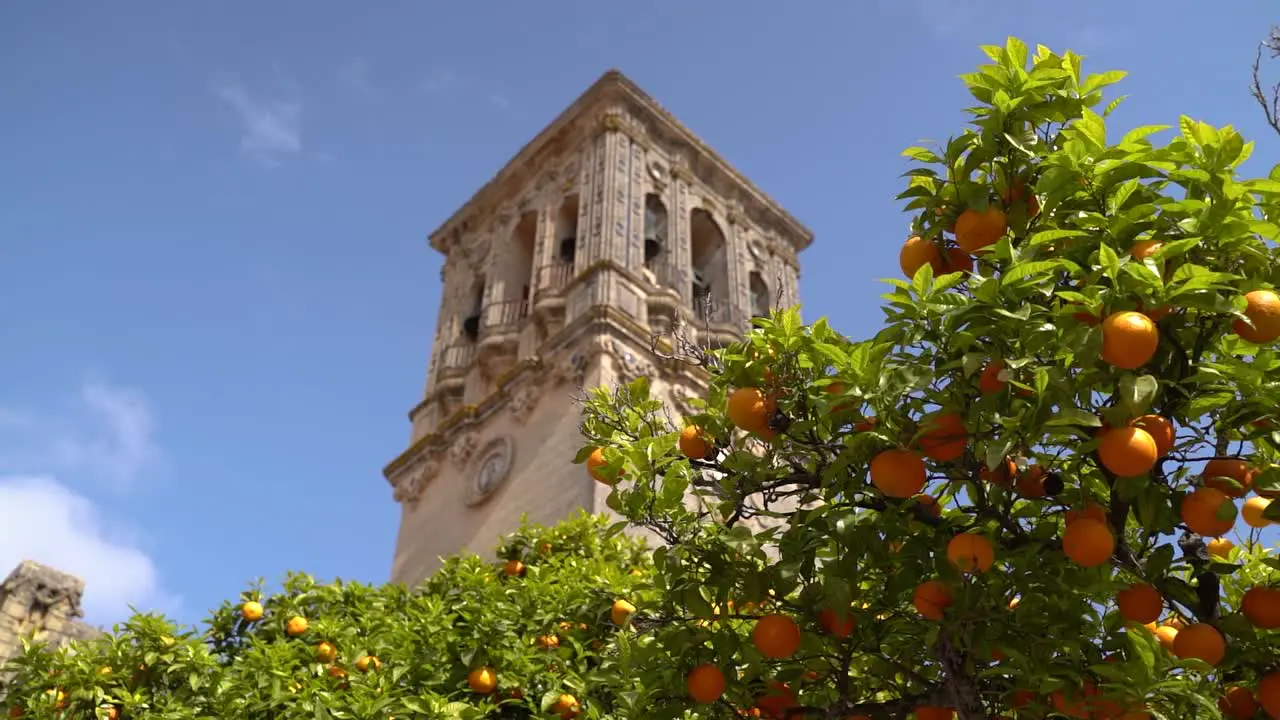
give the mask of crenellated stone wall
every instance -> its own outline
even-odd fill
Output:
[[[21,652],[23,638],[32,638],[58,646],[79,639],[90,639],[104,632],[82,621],[83,614],[81,603],[85,587],[84,581],[78,577],[32,561],[27,560],[20,563],[0,585],[0,664]],[[5,682],[0,675],[0,689]]]

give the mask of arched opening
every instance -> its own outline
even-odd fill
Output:
[[[478,340],[480,319],[485,295],[485,277],[480,274],[473,283],[470,293],[470,304],[466,312],[462,325],[462,333],[472,342]]]
[[[749,276],[749,298],[753,317],[766,318],[770,315],[772,300],[769,288],[759,271],[753,270]]]
[[[507,290],[505,296],[507,301],[518,301],[523,304],[530,300],[530,282],[533,272],[534,257],[537,231],[537,214],[534,210],[522,214],[512,233],[511,253],[507,262]]]
[[[578,234],[579,198],[576,194],[567,197],[563,200],[557,214],[555,235],[556,239],[556,259],[559,263],[571,265],[575,262]]]
[[[695,310],[700,314],[709,312],[716,307],[729,307],[731,301],[728,278],[728,250],[725,236],[719,225],[707,210],[695,207],[690,214],[690,247],[692,266],[692,293]],[[724,312],[715,312],[718,317]]]
[[[650,193],[645,196],[644,235],[644,263],[646,267],[652,270],[663,258],[666,251],[669,222],[667,210],[665,205],[657,194]]]

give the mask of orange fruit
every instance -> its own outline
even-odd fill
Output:
[[[1233,526],[1236,515],[1234,505],[1224,493],[1213,488],[1203,487],[1195,490],[1182,499],[1180,510],[1180,516],[1184,524],[1193,532],[1206,537],[1216,537],[1228,533]],[[1219,519],[1219,513],[1224,506],[1231,506],[1228,519]]]
[[[522,575],[525,570],[525,566],[520,560],[514,559],[509,559],[504,563],[503,572],[506,576],[512,577]]]
[[[916,708],[916,716],[917,720],[954,720],[955,716],[955,712],[953,709],[939,706],[923,705]]]
[[[690,459],[705,459],[711,452],[711,442],[702,429],[696,426],[691,425],[686,427],[681,431],[678,443],[681,453]]]
[[[723,695],[726,687],[726,679],[724,673],[714,664],[703,664],[692,669],[688,674],[686,680],[686,686],[689,694],[697,703],[708,704],[718,701]]]
[[[857,432],[866,432],[871,430],[877,425],[877,419],[873,416],[868,416],[862,421],[854,425],[854,430]]]
[[[337,649],[332,643],[326,642],[322,642],[317,645],[315,655],[317,662],[330,663],[336,660],[338,653]]]
[[[1122,369],[1134,370],[1146,364],[1155,354],[1159,341],[1159,333],[1153,321],[1144,314],[1132,311],[1120,311],[1108,315],[1102,322],[1103,340],[1100,359],[1113,366]]]
[[[286,622],[286,634],[291,637],[296,637],[305,633],[309,629],[309,624],[306,618],[301,616],[293,616]]]
[[[1265,527],[1271,524],[1271,521],[1263,516],[1263,513],[1271,503],[1271,499],[1263,497],[1256,496],[1246,500],[1241,509],[1240,513],[1246,524],[1255,529]]]
[[[1019,494],[1026,498],[1042,498],[1046,495],[1045,480],[1046,474],[1043,467],[1036,464],[1027,468],[1017,476],[1016,489]]]
[[[1064,516],[1064,524],[1069,526],[1077,520],[1088,519],[1094,520],[1105,525],[1107,522],[1107,516],[1106,509],[1099,503],[1089,501],[1080,507],[1067,509]]]
[[[782,659],[790,657],[799,649],[801,638],[800,628],[789,616],[775,613],[761,617],[757,622],[752,632],[752,641],[757,650],[766,657],[772,659]]]
[[[968,434],[963,417],[957,413],[949,412],[938,412],[923,418],[920,425],[923,432],[919,442],[922,452],[931,459],[944,462],[954,460],[962,456],[967,446]]]
[[[980,573],[988,571],[992,567],[994,560],[994,548],[990,540],[984,536],[973,533],[962,533],[955,536],[949,541],[946,551],[947,559],[963,573]]]
[[[1221,633],[1214,626],[1203,623],[1193,623],[1178,631],[1173,644],[1173,652],[1180,659],[1198,659],[1210,665],[1217,665],[1225,657],[1226,647],[1225,641]]]
[[[1244,592],[1241,602],[1241,611],[1247,620],[1257,628],[1267,630],[1280,629],[1280,588],[1263,586],[1256,586]]]
[[[840,638],[846,638],[850,636],[856,624],[854,617],[849,611],[839,612],[825,607],[819,613],[819,621],[824,630],[830,634]]]
[[[1244,311],[1245,316],[1253,323],[1252,327],[1238,319],[1233,322],[1232,329],[1235,334],[1246,341],[1256,344],[1267,344],[1280,338],[1280,295],[1271,290],[1261,289],[1245,293],[1246,307]]]
[[[733,424],[744,431],[758,433],[769,430],[769,422],[776,410],[776,403],[758,388],[750,387],[736,389],[729,397],[727,404],[727,415]]]
[[[1004,363],[1000,360],[993,360],[984,367],[979,376],[979,390],[981,394],[986,395],[995,393],[1007,386],[1007,381],[1001,378],[1001,373],[1004,369]]]
[[[1127,621],[1136,623],[1145,624],[1157,621],[1163,610],[1163,599],[1159,592],[1151,585],[1139,582],[1133,584],[1117,593],[1116,600],[1119,613]]]
[[[586,463],[590,476],[597,481],[606,485],[612,485],[616,482],[617,478],[608,476],[604,468],[607,464],[602,448],[595,448],[589,456]],[[620,470],[619,476],[623,474]]]
[[[1130,426],[1105,430],[1101,435],[1097,451],[1099,460],[1107,470],[1119,477],[1134,477],[1147,474],[1155,465],[1159,456],[1158,446],[1150,433],[1140,427]]]
[[[1264,710],[1274,719],[1280,719],[1280,669],[1269,673],[1259,679],[1256,688],[1256,698]]]
[[[355,666],[361,672],[367,672],[370,670],[378,670],[381,666],[381,662],[375,655],[366,655],[357,659]]]
[[[551,711],[561,716],[561,718],[570,718],[574,717],[579,713],[580,707],[579,701],[572,695],[566,694],[561,694],[552,706]]]
[[[1015,462],[1011,458],[1006,458],[1003,462],[998,465],[994,471],[984,466],[981,471],[980,477],[984,480],[1000,487],[1008,489],[1013,487],[1014,478],[1017,477],[1018,468]]]
[[[941,253],[936,243],[918,236],[911,236],[904,243],[900,251],[900,268],[908,279],[913,279],[917,271],[925,265],[934,265],[936,274],[936,266],[940,261]]]
[[[929,620],[938,621],[942,620],[946,609],[954,603],[954,597],[949,587],[940,580],[929,580],[919,584],[913,594],[913,604],[922,617]]]
[[[1247,461],[1237,458],[1215,458],[1206,462],[1201,474],[1204,486],[1216,489],[1231,498],[1241,498],[1250,490],[1258,472],[1249,466]],[[1229,482],[1221,478],[1227,478],[1235,483]]]
[[[248,622],[255,622],[261,619],[264,615],[264,609],[260,602],[254,601],[248,601],[243,604],[240,609],[241,617]]]
[[[768,691],[757,699],[757,705],[766,715],[777,720],[783,720],[789,711],[795,704],[796,700],[794,692],[787,684],[775,682],[770,682]]]
[[[1168,625],[1162,625],[1156,628],[1155,633],[1157,638],[1164,649],[1169,652],[1173,652],[1173,645],[1179,632],[1178,628]]]
[[[1174,445],[1176,435],[1173,424],[1170,420],[1162,416],[1154,414],[1142,415],[1133,421],[1132,425],[1147,432],[1155,442],[1158,457],[1164,457],[1171,451]]]
[[[1235,547],[1233,542],[1225,538],[1214,538],[1207,543],[1207,550],[1210,556],[1222,559],[1228,558],[1231,551]]]
[[[1001,195],[1005,208],[1011,208],[1015,203],[1025,201],[1027,205],[1027,217],[1030,218],[1038,214],[1039,210],[1039,205],[1037,196],[1032,192],[1027,192],[1025,180],[1017,179]]]
[[[959,247],[951,247],[946,249],[945,253],[933,262],[935,276],[949,274],[955,272],[972,272],[974,268],[974,262],[972,256]]]
[[[496,688],[497,682],[496,672],[491,667],[479,667],[471,671],[468,676],[468,684],[471,690],[478,694],[489,694]]]
[[[1146,258],[1151,257],[1163,246],[1160,241],[1152,240],[1145,240],[1134,243],[1131,247],[1129,251],[1130,256],[1137,260],[1142,260]]]
[[[1088,518],[1083,518],[1067,525],[1062,537],[1063,550],[1068,559],[1083,567],[1095,567],[1103,564],[1110,560],[1115,550],[1115,537],[1104,523]]]
[[[917,494],[924,488],[927,478],[926,470],[923,460],[917,453],[904,449],[890,449],[878,453],[871,461],[869,472],[872,484],[886,496],[897,498],[906,498]]]
[[[1256,714],[1258,707],[1252,693],[1246,688],[1238,685],[1229,688],[1219,700],[1218,705],[1223,714],[1234,720],[1251,720]]]
[[[961,249],[970,254],[977,254],[997,243],[1007,230],[1007,219],[1005,213],[994,204],[990,204],[985,211],[980,212],[972,209],[966,209],[957,217],[954,232],[957,243]]]
[[[912,497],[917,504],[923,507],[928,514],[935,518],[941,516],[941,508],[936,499],[930,495],[924,494],[919,494]]]
[[[625,626],[627,622],[636,611],[636,607],[631,603],[623,599],[617,599],[612,605],[610,611],[610,618],[613,624],[620,627]]]

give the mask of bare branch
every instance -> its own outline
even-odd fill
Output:
[[[1280,82],[1270,87],[1270,92],[1264,91],[1261,76],[1261,65],[1263,50],[1269,50],[1272,59],[1280,58],[1280,26],[1272,28],[1269,38],[1260,43],[1255,58],[1252,69],[1251,93],[1262,109],[1267,123],[1280,135]]]

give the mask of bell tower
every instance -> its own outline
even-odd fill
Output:
[[[463,551],[486,553],[527,514],[532,521],[551,525],[579,509],[602,513],[608,490],[571,461],[579,446],[581,389],[650,377],[654,394],[672,406],[675,417],[688,408],[687,398],[703,395],[704,382],[697,369],[654,353],[652,339],[683,319],[699,344],[724,345],[741,337],[753,316],[798,303],[799,253],[812,242],[812,233],[755,187],[620,72],[609,70],[429,237],[430,246],[445,255],[441,299],[423,400],[411,411],[411,446],[383,470],[402,513],[391,580],[415,585],[440,565],[440,557]]]

